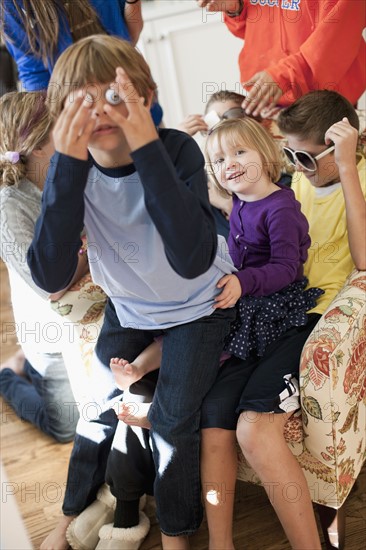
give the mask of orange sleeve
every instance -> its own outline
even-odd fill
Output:
[[[235,36],[239,38],[244,38],[245,34],[246,20],[247,10],[245,5],[240,15],[236,17],[230,17],[223,11],[224,17],[224,21],[229,31]]]
[[[315,16],[314,31],[302,45],[299,52],[285,57],[269,68],[265,69],[279,85],[286,95],[292,92],[295,98],[311,90],[325,88],[338,90],[339,84],[349,70],[353,63],[361,56],[366,61],[365,55],[366,49],[362,33],[365,23],[366,3],[360,0],[337,0],[335,1],[320,1]],[[363,68],[363,84],[366,85],[366,63]],[[309,1],[307,10],[311,10],[311,5]]]

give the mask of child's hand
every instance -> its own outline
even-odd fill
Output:
[[[234,306],[242,294],[241,285],[239,279],[233,274],[223,276],[217,285],[217,288],[223,288],[222,292],[215,298],[216,304],[213,306],[215,310],[219,308],[224,309],[229,308]]]
[[[198,115],[189,115],[176,127],[180,130],[190,135],[190,136],[194,136],[199,131],[207,132],[208,127],[204,120],[202,116],[197,114]]]
[[[355,166],[355,159],[358,137],[358,131],[351,125],[345,116],[341,121],[334,124],[328,129],[325,135],[325,142],[328,146],[332,141],[335,145],[334,158],[340,172],[345,169]]]
[[[83,94],[80,90],[77,94],[71,94],[66,98],[64,107],[53,129],[53,138],[56,151],[80,160],[88,160],[88,151],[87,146],[95,125],[96,120],[91,108],[92,104],[87,97],[83,98]]]
[[[225,197],[219,193],[218,189],[208,180],[208,189],[209,201],[211,205],[220,210],[225,216],[228,221],[232,210],[233,204],[232,196]]]
[[[144,98],[140,97],[128,77],[125,71],[121,68],[116,68],[116,80],[117,86],[113,88],[125,103],[127,110],[127,116],[123,116],[119,111],[107,103],[104,106],[104,110],[113,121],[118,124],[124,133],[131,151],[135,151],[150,142],[158,139],[158,134],[151,116],[149,108],[144,105]]]

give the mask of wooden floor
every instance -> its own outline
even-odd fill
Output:
[[[44,435],[27,423],[19,420],[8,405],[0,398],[1,417],[0,422],[2,459],[7,475],[5,491],[3,483],[3,502],[7,494],[14,493],[31,540],[35,549],[39,548],[41,542],[58,521],[63,498],[68,462],[72,444],[65,445],[54,443],[52,439]],[[235,542],[237,550],[289,550],[290,546],[262,488],[240,482],[238,485],[235,510]],[[364,468],[353,491],[348,499],[347,514],[347,550],[362,550],[366,548],[366,469]],[[0,268],[0,295],[1,347],[0,358],[1,362],[11,356],[17,348],[14,335],[9,334],[11,328],[7,323],[13,322],[6,271],[1,263]],[[203,550],[207,548],[207,527],[205,523],[191,541],[192,550]],[[154,525],[143,545],[141,550],[156,550],[160,548],[158,527]],[[23,547],[15,550],[28,550]]]

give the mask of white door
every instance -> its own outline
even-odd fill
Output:
[[[166,126],[174,127],[189,114],[203,113],[207,100],[211,94],[222,89],[234,90],[241,94],[238,64],[237,60],[243,41],[231,35],[222,21],[222,13],[211,14],[204,10],[198,9],[195,2],[186,1],[185,5],[193,4],[189,11],[175,14],[160,15],[153,20],[153,10],[149,12],[151,20],[146,22],[138,47],[144,55],[151,69],[158,86],[159,100],[164,110],[164,121]],[[154,4],[170,4],[172,3],[154,1],[149,7],[153,8]]]

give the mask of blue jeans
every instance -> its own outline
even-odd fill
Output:
[[[193,322],[181,325],[162,331],[142,331],[120,328],[124,348],[120,356],[127,358],[131,358],[131,349],[143,348],[159,334],[164,334],[162,360],[154,399],[149,414],[149,419],[152,425],[150,432],[156,474],[154,488],[160,527],[165,534],[175,536],[194,533],[200,526],[203,515],[201,499],[200,472],[200,409],[205,396],[215,381],[219,368],[219,362],[225,336],[229,333],[230,323],[236,313],[232,310],[216,310],[213,314]],[[128,429],[121,427],[123,431],[116,434],[121,440],[114,442],[108,465],[107,479],[115,496],[122,500],[132,500],[139,497],[143,492],[143,482],[139,476],[134,477],[137,468],[150,474],[148,467],[150,450],[148,446],[146,430],[142,430],[142,436],[138,435],[139,429]],[[131,386],[130,394],[142,395],[139,389],[147,379]],[[136,402],[143,400],[136,396]],[[130,395],[127,400],[129,402],[133,399]]]
[[[67,373],[61,354],[57,353],[43,354],[38,358],[42,361],[43,375],[33,368],[29,362],[25,361],[24,372],[27,378],[17,375],[10,369],[3,369],[0,374],[0,391],[5,400],[10,404],[20,418],[30,422],[48,435],[52,436],[59,442],[70,442],[74,437],[78,414],[75,404]]]

